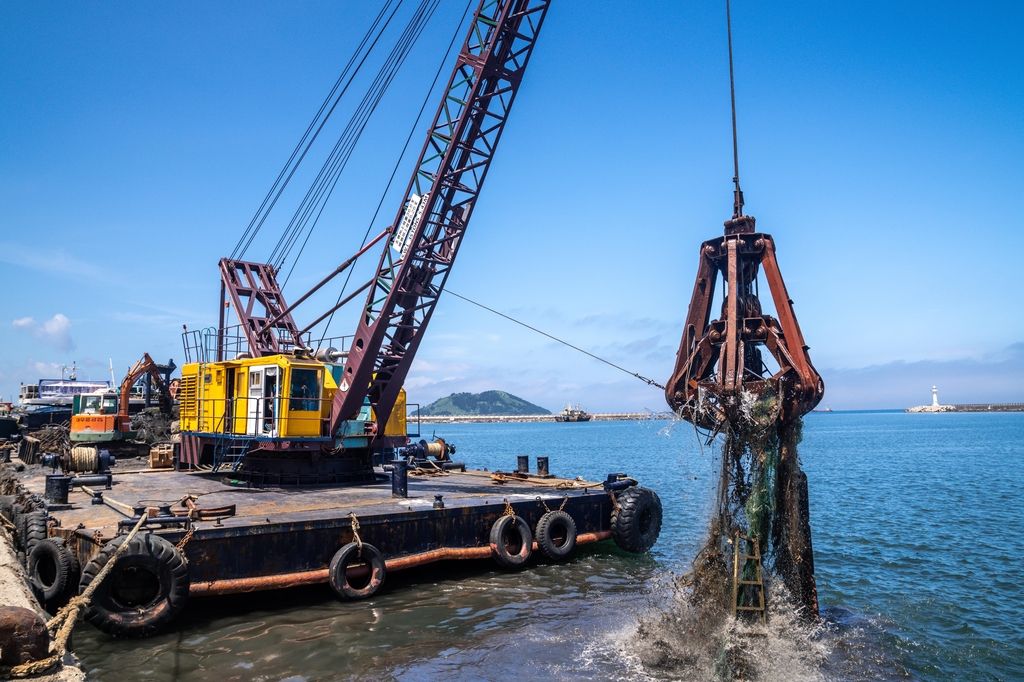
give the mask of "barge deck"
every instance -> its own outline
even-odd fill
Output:
[[[494,522],[510,508],[533,527],[548,508],[564,507],[578,527],[577,545],[611,538],[612,500],[599,483],[553,478],[509,478],[501,485],[494,484],[491,473],[481,471],[451,472],[444,476],[411,477],[408,498],[393,498],[390,478],[362,486],[261,489],[225,484],[223,476],[157,470],[116,474],[108,491],[99,486],[72,489],[67,504],[49,512],[58,525],[50,533],[63,538],[83,567],[104,543],[117,536],[125,521],[132,524],[132,509],[141,503],[150,515],[158,511],[157,503],[169,504],[177,513],[187,512],[183,498],[195,499],[198,509],[235,508],[234,514],[208,515],[192,520],[179,515],[180,523],[158,532],[176,546],[189,533],[189,539],[181,549],[190,567],[190,594],[225,594],[327,582],[329,560],[343,545],[354,541],[353,514],[361,541],[381,550],[389,572],[444,559],[476,559],[492,557],[488,534]],[[29,493],[44,495],[45,477],[40,475],[24,481]],[[93,504],[94,493],[101,494],[104,504]]]
[[[355,486],[256,487],[213,472],[142,469],[72,478],[35,465],[15,475],[13,465],[6,465],[0,481],[1,503],[39,601],[52,613],[77,594],[86,594],[92,580],[104,582],[85,614],[86,620],[115,637],[153,634],[175,617],[188,597],[223,595],[328,583],[343,600],[367,598],[377,592],[388,573],[439,561],[492,559],[509,570],[524,568],[540,553],[555,562],[570,558],[575,546],[610,539],[627,552],[644,553],[656,542],[661,527],[661,504],[655,493],[622,474],[612,474],[602,483],[524,472],[522,455],[518,473],[422,468],[411,469],[405,482],[378,466],[372,483]]]

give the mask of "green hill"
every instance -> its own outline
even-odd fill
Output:
[[[544,415],[551,414],[549,410],[533,404],[503,391],[492,390],[477,394],[469,393],[454,393],[447,397],[438,400],[422,408],[420,414],[424,416],[496,415]]]

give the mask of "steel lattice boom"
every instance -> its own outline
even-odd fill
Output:
[[[356,414],[368,395],[382,433],[452,266],[550,3],[546,0],[483,0],[476,12],[456,64],[394,224],[396,229],[390,248],[385,248],[332,405],[331,432],[335,433],[340,423]]]

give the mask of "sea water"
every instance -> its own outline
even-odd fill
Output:
[[[706,680],[710,673],[699,665],[650,660],[650,627],[686,643],[686,631],[673,632],[676,583],[702,542],[713,497],[716,447],[703,445],[690,424],[657,420],[632,422],[476,424],[442,424],[423,428],[458,445],[457,459],[475,468],[513,470],[519,454],[548,456],[553,474],[601,481],[608,473],[625,472],[659,493],[665,509],[660,540],[650,554],[634,557],[608,542],[580,547],[567,565],[542,564],[511,573],[487,561],[443,564],[389,575],[386,587],[371,600],[341,604],[326,586],[191,601],[177,621],[160,635],[142,640],[114,640],[83,624],[75,630],[74,644],[90,680],[327,680],[331,679],[466,680],[555,679],[566,680]],[[765,637],[748,639],[762,680],[1024,680],[1024,473],[1024,414],[928,414],[833,412],[807,415],[799,452],[809,480],[811,515],[822,624],[810,629],[778,613]]]

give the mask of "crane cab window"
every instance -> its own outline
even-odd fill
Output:
[[[100,414],[101,406],[101,396],[94,396],[86,395],[82,397],[82,403],[81,414]]]
[[[291,379],[289,397],[289,411],[319,411],[318,403],[320,395],[319,371],[314,369],[305,369],[293,368],[291,372]]]

